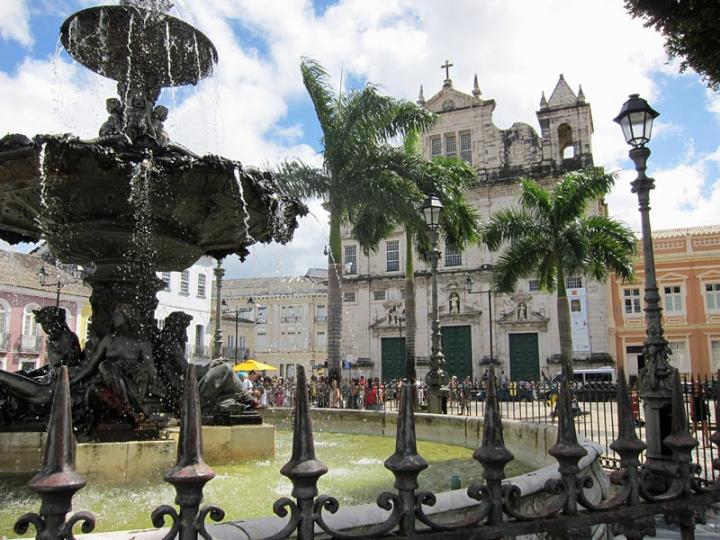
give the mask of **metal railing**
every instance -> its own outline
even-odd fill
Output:
[[[483,434],[481,445],[473,455],[483,469],[484,482],[471,485],[466,494],[478,502],[457,522],[441,522],[426,512],[438,500],[433,492],[419,491],[417,479],[428,464],[417,452],[415,432],[415,386],[404,382],[399,389],[396,450],[384,463],[395,477],[395,491],[379,494],[377,505],[387,512],[383,520],[362,531],[335,530],[327,521],[327,513],[335,514],[340,504],[333,496],[319,495],[317,480],[329,470],[315,457],[308,389],[304,369],[298,365],[294,402],[292,455],[280,472],[293,482],[292,496],[277,499],[272,510],[284,520],[281,530],[266,538],[274,540],[296,537],[302,540],[312,540],[319,534],[339,539],[380,538],[494,539],[520,535],[546,533],[549,538],[591,539],[594,525],[609,524],[612,532],[637,540],[655,534],[655,516],[664,514],[667,521],[679,524],[683,538],[693,538],[695,525],[706,508],[720,501],[720,481],[700,482],[693,476],[699,465],[693,461],[693,451],[699,443],[690,435],[681,379],[676,371],[673,377],[672,430],[663,442],[670,451],[667,464],[672,468],[662,494],[648,490],[639,458],[647,445],[637,436],[630,395],[622,373],[616,391],[618,435],[610,446],[619,456],[619,470],[610,477],[615,487],[609,498],[595,504],[587,495],[593,480],[580,475],[579,461],[588,453],[578,442],[575,410],[569,366],[558,390],[556,422],[558,426],[558,441],[548,451],[558,462],[559,478],[548,479],[544,490],[551,496],[543,507],[528,513],[519,503],[522,493],[517,486],[504,482],[506,465],[515,458],[503,443],[502,406],[492,365],[485,387]],[[32,524],[38,532],[37,537],[49,540],[72,537],[73,526],[80,521],[85,534],[94,530],[94,516],[84,511],[67,518],[73,494],[86,483],[74,470],[75,452],[67,368],[62,366],[54,399],[42,469],[28,484],[42,499],[39,513],[24,514],[16,523],[14,532],[24,535]],[[166,517],[172,522],[165,537],[186,540],[211,537],[205,523],[207,516],[216,521],[224,519],[224,511],[211,505],[200,509],[204,486],[215,474],[202,459],[201,421],[195,366],[190,364],[185,375],[184,405],[176,464],[164,478],[176,488],[179,511],[166,504],[152,511],[152,524],[162,528]],[[709,436],[712,443],[720,447],[720,430]],[[715,418],[718,414],[718,385],[714,389]],[[713,460],[712,467],[720,470],[720,459]]]
[[[17,347],[20,352],[37,353],[42,352],[43,346],[44,338],[40,336],[24,336],[24,335],[19,338],[18,342]]]

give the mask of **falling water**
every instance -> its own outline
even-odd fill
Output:
[[[173,76],[171,53],[172,42],[171,37],[169,21],[166,18],[165,25],[165,42],[167,66],[168,79],[170,83],[170,90],[172,98],[173,110],[177,110],[176,93],[175,83]]]
[[[245,238],[248,244],[252,244],[253,240],[249,233],[249,211],[244,194],[244,190],[241,178],[241,172],[237,165],[234,169],[234,174],[238,188],[241,203],[240,208],[243,213],[243,223],[245,231]]]
[[[129,18],[128,33],[126,47],[128,52],[127,59],[127,68],[124,92],[122,100],[125,105],[124,110],[125,120],[125,124],[127,124],[127,119],[128,107],[127,107],[131,76],[133,51],[132,50],[132,37],[134,25],[134,14],[132,11]]]
[[[46,164],[46,149],[47,143],[43,141],[38,156],[38,166],[40,178],[40,199],[41,213],[43,214],[47,212],[48,208],[47,183]],[[39,215],[35,217],[36,221],[39,219]]]
[[[192,32],[193,38],[195,56],[197,73],[197,79],[196,85],[200,81],[202,76],[202,72],[200,62],[200,57],[198,44],[197,39],[197,34],[194,32]]]

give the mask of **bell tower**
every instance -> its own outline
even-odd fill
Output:
[[[576,95],[561,74],[557,83],[549,99],[546,99],[543,91],[540,103],[540,108],[537,115],[541,129],[541,140],[543,161],[552,163],[556,166],[568,170],[593,166],[591,139],[593,131],[593,125],[590,105],[586,101],[581,85]]]

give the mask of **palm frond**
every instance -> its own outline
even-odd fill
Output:
[[[321,198],[327,195],[330,183],[330,179],[325,174],[322,170],[310,166],[298,160],[293,161],[285,161],[279,165],[275,175],[280,188],[290,195],[303,199],[314,198]]]
[[[489,222],[482,227],[482,242],[486,244],[489,250],[494,251],[498,250],[504,242],[511,242],[519,240],[527,236],[533,236],[538,234],[547,232],[544,227],[541,227],[531,215],[524,210],[509,208],[497,212],[491,215]],[[551,248],[550,242],[546,240],[548,242],[547,249]]]
[[[552,203],[550,193],[535,181],[531,179],[522,179],[521,184],[522,189],[519,199],[520,204],[525,211],[533,213],[538,213],[546,219],[549,219],[552,212]]]
[[[587,239],[589,252],[589,260],[599,262],[598,268],[593,268],[595,279],[604,279],[611,271],[624,280],[631,280],[634,274],[632,262],[632,258],[636,251],[637,242],[634,233],[625,225],[617,221],[602,215],[593,215],[581,219],[579,223],[580,233]]]
[[[591,201],[607,194],[614,184],[615,178],[613,174],[605,173],[602,168],[596,167],[566,174],[552,193],[553,212],[554,216],[553,220],[558,226],[573,221],[582,215]]]
[[[547,252],[546,244],[543,238],[530,235],[519,239],[509,245],[496,262],[493,271],[493,287],[502,293],[509,293],[514,292],[518,281],[531,276],[536,275],[538,266]]]
[[[322,66],[317,61],[303,56],[300,67],[304,85],[310,97],[316,112],[317,117],[326,140],[332,139],[330,135],[333,130],[334,119],[335,115],[335,108],[334,104],[336,99],[329,81],[329,76]]]

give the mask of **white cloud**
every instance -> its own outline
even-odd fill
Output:
[[[596,162],[613,170],[626,160],[627,148],[613,119],[630,92],[637,92],[654,104],[662,97],[652,78],[654,72],[676,73],[666,60],[661,37],[627,15],[620,2],[598,2],[594,0],[538,0],[534,2],[455,0],[451,3],[402,0],[342,0],[317,14],[309,0],[175,0],[175,14],[197,26],[216,44],[220,61],[213,78],[192,89],[178,91],[166,126],[171,137],[199,153],[220,154],[250,165],[270,166],[290,156],[320,165],[321,159],[302,137],[312,130],[293,116],[295,106],[306,98],[298,67],[302,55],[320,60],[337,86],[340,74],[381,84],[386,93],[415,100],[420,84],[424,84],[426,99],[441,88],[444,76],[439,66],[447,57],[455,65],[450,73],[456,88],[469,92],[476,72],[485,99],[497,100],[496,125],[506,127],[517,121],[535,125],[541,91],[549,97],[561,72],[575,91],[580,83],[593,110],[594,128],[593,149]],[[105,116],[104,99],[114,94],[113,84],[61,59],[27,59],[13,76],[0,71],[0,101],[3,105],[3,130],[27,133],[71,131],[83,137],[94,137]],[[674,212],[684,222],[708,219],[716,191],[703,190],[703,176],[714,157],[693,156],[690,136],[679,167],[655,175],[658,182],[652,219],[660,221]],[[273,265],[299,273],[317,261],[327,238],[326,213],[315,207],[315,218],[305,218],[290,248],[259,247],[239,272]],[[626,183],[620,182],[610,199],[611,211],[633,223],[637,213]],[[0,0],[0,29],[4,33],[7,6],[20,6],[22,16],[27,17],[24,2]],[[659,123],[657,137],[686,128]],[[708,94],[709,107],[720,117],[718,94]],[[662,217],[655,217],[662,205],[676,205]]]
[[[25,46],[30,46],[33,42],[33,37],[30,30],[28,9],[25,0],[3,0],[0,4],[0,37],[4,40],[14,40]]]
[[[720,178],[709,177],[720,169],[720,147],[715,152],[702,156],[694,156],[693,159],[669,169],[648,171],[655,180],[655,189],[650,192],[651,225],[654,230],[699,225],[717,224],[720,205]],[[615,217],[629,224],[634,231],[641,231],[640,216],[638,210],[637,196],[631,192],[630,184],[636,176],[635,170],[625,170],[620,172],[618,181],[612,193],[608,198],[610,213]]]

